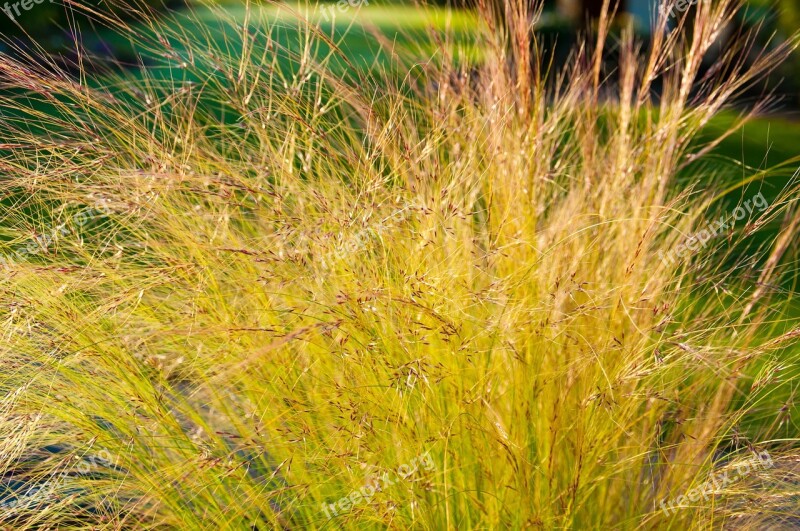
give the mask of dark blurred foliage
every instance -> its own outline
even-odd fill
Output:
[[[754,60],[759,51],[769,48],[788,38],[800,29],[800,0],[745,0],[743,7],[722,34],[719,46],[710,51],[704,62],[707,68],[714,64],[722,53],[741,40],[740,35],[752,35],[751,47],[738,51],[744,61],[742,68]],[[597,18],[602,10],[604,0],[580,0],[575,3],[579,11],[568,18],[558,7],[558,0],[544,0],[543,15],[536,28],[538,45],[546,57],[552,57],[552,63],[556,67],[569,64],[571,54],[580,40],[580,34],[591,34]],[[747,105],[770,94],[781,102],[777,106],[786,110],[787,106],[794,109],[800,108],[800,50],[784,64],[779,67],[763,82],[752,85],[740,95],[740,103]],[[505,0],[429,0],[428,3],[463,8],[472,8],[479,5],[491,6],[501,27]],[[609,0],[610,6],[618,8],[618,15],[612,23],[612,35],[620,36],[620,32],[630,20],[624,13],[628,0]],[[613,79],[615,75],[615,44],[616,38],[605,47],[606,64],[609,70],[604,73]],[[648,33],[640,25],[637,38],[641,47],[646,50],[650,41]],[[690,8],[688,16],[692,19],[694,8]],[[527,0],[532,5],[537,4],[539,0]],[[687,29],[692,27],[689,21]]]
[[[0,51],[15,53],[30,48],[33,43],[51,52],[59,52],[73,47],[77,36],[95,36],[104,18],[125,21],[132,21],[155,15],[168,9],[175,9],[185,5],[184,0],[128,0],[121,2],[102,0],[40,0],[38,4],[32,0],[0,0],[0,32],[2,36],[0,43]],[[104,50],[93,50],[102,54]]]

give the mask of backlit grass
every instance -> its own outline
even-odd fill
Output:
[[[699,61],[734,5],[725,0],[700,7],[691,38],[682,24],[647,53],[623,40],[618,85],[604,83],[596,44],[578,50],[557,90],[549,89],[531,43],[523,3],[508,2],[508,27],[493,27],[491,13],[480,13],[480,64],[465,64],[446,52],[459,41],[446,31],[431,61],[382,43],[390,68],[361,68],[318,26],[303,19],[274,19],[251,8],[226,31],[183,32],[185,27],[154,20],[148,32],[106,21],[155,61],[137,72],[80,69],[81,77],[0,56],[0,75],[15,91],[0,99],[3,275],[0,280],[0,416],[0,521],[14,528],[318,529],[695,528],[791,524],[797,493],[797,323],[791,316],[796,253],[797,181],[789,173],[766,207],[672,265],[658,259],[731,208],[720,200],[775,176],[745,166],[742,180],[717,186],[692,161],[699,136],[745,84],[772,69],[788,50],[779,46],[733,77],[713,78],[696,91]],[[721,473],[767,453],[774,466],[752,470],[704,497],[665,506]],[[289,24],[297,39],[288,44],[271,38],[275,26]],[[659,76],[665,84],[660,102],[652,102],[650,85]],[[774,237],[756,239],[766,225],[775,225]]]

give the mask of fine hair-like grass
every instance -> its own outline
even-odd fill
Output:
[[[797,500],[797,409],[792,401],[800,332],[791,318],[798,184],[789,177],[766,208],[672,265],[658,258],[726,212],[718,199],[750,184],[747,200],[769,172],[750,171],[731,187],[676,187],[676,177],[715,144],[699,147],[691,141],[743,89],[777,66],[789,45],[753,53],[750,65],[736,65],[736,49],[700,78],[701,61],[737,5],[734,1],[700,2],[693,20],[668,30],[663,16],[646,51],[625,31],[617,41],[615,75],[608,77],[603,46],[612,46],[607,13],[566,68],[546,68],[529,26],[540,13],[522,1],[508,0],[501,26],[482,3],[476,58],[461,52],[445,27],[430,33],[439,51],[426,62],[384,41],[385,62],[358,69],[337,37],[302,9],[246,7],[243,20],[222,21],[223,37],[198,23],[192,35],[168,19],[133,28],[109,18],[105,23],[134,42],[148,68],[110,69],[79,52],[70,72],[36,58],[0,56],[0,112],[3,276],[0,280],[0,467],[6,494],[0,501],[0,521],[15,528],[77,527],[222,529],[367,528],[691,528],[790,522]],[[660,507],[763,451],[775,463],[668,512]],[[774,241],[747,247],[748,238],[764,223],[781,227]]]

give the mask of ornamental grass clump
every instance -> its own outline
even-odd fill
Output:
[[[242,18],[214,9],[221,26],[183,32],[200,14],[130,27],[109,15],[102,22],[133,43],[140,66],[114,67],[79,50],[70,69],[40,58],[0,56],[0,139],[2,271],[0,282],[0,522],[13,528],[348,529],[377,528],[685,528],[789,522],[796,507],[798,443],[792,389],[800,330],[791,316],[798,188],[787,168],[749,169],[730,186],[708,181],[710,144],[692,142],[705,125],[786,56],[788,44],[752,53],[749,65],[738,64],[735,48],[702,74],[702,60],[737,7],[735,1],[702,2],[670,30],[663,15],[646,50],[626,31],[612,38],[606,13],[566,67],[550,66],[529,29],[541,12],[520,1],[508,0],[501,8],[479,3],[474,57],[451,37],[445,15],[429,34],[438,51],[427,58],[376,33],[386,61],[358,67],[349,56],[341,36],[302,8],[245,6]],[[721,200],[740,190],[744,201],[779,178],[768,207],[670,264],[658,258],[727,212]],[[710,478],[766,452],[772,464],[714,490],[705,487]],[[776,228],[778,236],[749,245],[765,226]],[[614,45],[614,65],[603,50]]]

